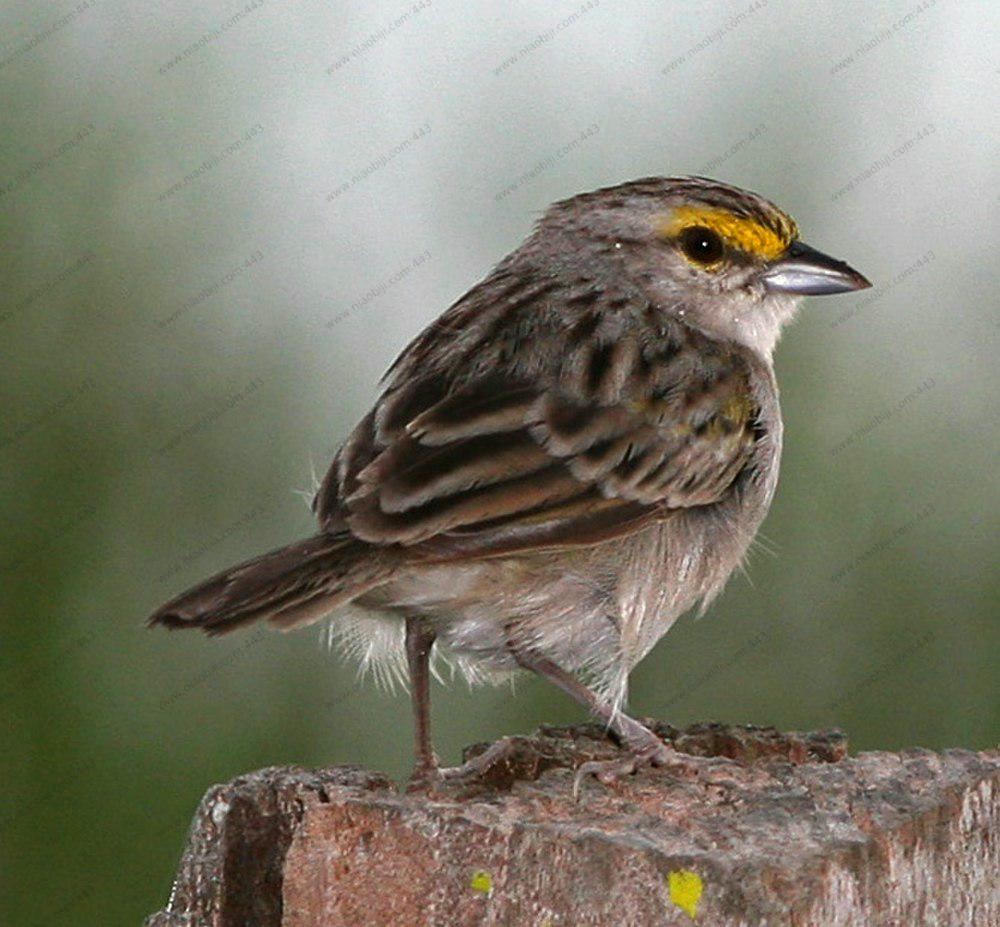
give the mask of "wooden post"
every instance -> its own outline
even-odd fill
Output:
[[[315,771],[292,767],[264,769],[208,790],[195,816],[169,905],[146,921],[148,927],[316,927],[510,925],[530,927],[709,924],[713,927],[855,927],[987,927],[1000,924],[1000,753],[917,749],[846,757],[846,741],[838,731],[788,735],[769,729],[705,724],[681,731],[653,722],[654,728],[683,751],[701,757],[686,774],[648,769],[611,786],[588,780],[575,803],[572,797],[573,768],[587,760],[614,757],[617,749],[593,726],[541,730],[531,737],[515,738],[511,758],[493,770],[484,783],[448,788],[433,797],[400,794],[383,776],[348,766]]]

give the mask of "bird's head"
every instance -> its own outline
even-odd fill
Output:
[[[795,221],[769,201],[753,193],[701,177],[646,178],[577,196],[553,205],[538,228],[549,243],[548,260],[571,259],[578,268],[583,255],[586,272],[612,280],[627,279],[632,286],[642,289],[663,311],[675,314],[711,336],[737,341],[769,357],[780,334],[781,326],[793,316],[801,296],[839,293],[866,288],[871,283],[851,267],[801,242]]]

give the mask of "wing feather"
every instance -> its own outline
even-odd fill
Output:
[[[526,312],[545,313],[537,301],[552,295],[552,287],[517,287],[517,308],[505,329],[503,312],[488,319],[493,364],[484,363],[485,344],[463,332],[459,320],[475,327],[472,311],[460,302],[438,328],[438,337],[453,340],[435,356],[434,346],[419,338],[408,350],[420,356],[419,373],[406,352],[394,366],[395,379],[338,454],[315,502],[324,526],[346,527],[369,543],[405,545],[430,558],[473,557],[540,547],[590,544],[625,534],[679,509],[710,504],[724,497],[750,461],[760,436],[751,365],[740,350],[718,344],[676,320],[662,320],[652,332],[643,306],[618,298],[611,312],[604,294],[592,299],[563,297],[560,306],[576,305],[582,317],[554,332],[562,347],[544,352],[552,357],[548,368],[527,370],[510,354],[515,332],[523,339]]]

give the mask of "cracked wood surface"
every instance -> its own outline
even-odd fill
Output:
[[[373,925],[707,925],[724,927],[860,925],[1000,926],[1000,753],[917,749],[846,756],[846,741],[840,732],[779,733],[775,729],[701,724],[682,731],[650,721],[659,734],[695,758],[686,770],[644,770],[609,787],[588,780],[577,803],[572,800],[573,769],[585,760],[613,758],[617,751],[596,725],[542,729],[529,737],[513,737],[509,756],[481,782],[449,785],[431,797],[403,794],[382,775],[352,767],[264,769],[209,789],[195,816],[167,908],[147,919],[147,927],[327,927]]]

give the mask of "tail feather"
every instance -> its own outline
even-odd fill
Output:
[[[210,634],[221,634],[257,620],[265,619],[285,630],[315,622],[334,609],[384,581],[390,573],[388,550],[376,550],[347,534],[329,535],[322,534],[282,547],[225,570],[166,603],[149,618],[148,624],[176,628],[199,628]]]

